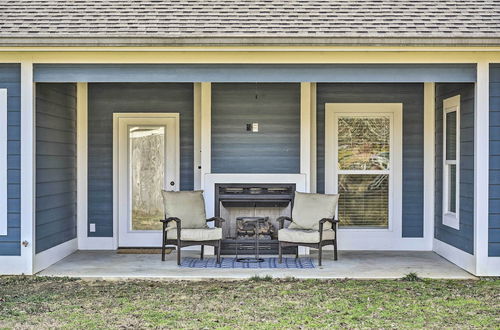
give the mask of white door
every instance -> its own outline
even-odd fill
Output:
[[[115,169],[116,173],[115,192],[118,196],[115,200],[115,210],[118,228],[118,247],[159,247],[161,243],[161,224],[159,220],[164,218],[161,189],[178,190],[179,184],[179,115],[170,113],[148,114],[141,113],[129,114],[115,113],[114,117],[115,143]]]
[[[357,250],[370,249],[412,249],[411,242],[404,241],[402,237],[402,196],[402,104],[327,104],[325,118],[325,193],[340,193],[337,215],[340,221],[339,228],[339,244],[341,248]]]

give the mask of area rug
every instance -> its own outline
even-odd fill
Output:
[[[235,257],[221,258],[221,264],[217,264],[215,258],[205,258],[203,261],[198,258],[188,257],[182,258],[180,267],[191,268],[231,268],[238,269],[236,268],[247,269],[299,269],[308,269],[315,268],[314,264],[311,258],[283,258],[281,265],[278,261],[278,257],[264,258],[263,262],[258,263],[238,262]]]

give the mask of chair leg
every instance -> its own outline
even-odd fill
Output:
[[[181,244],[179,239],[177,242],[177,263],[180,267],[181,263]]]
[[[164,230],[162,237],[162,251],[161,260],[164,261],[165,261],[165,248],[166,242],[165,235],[166,237],[165,232]]]
[[[216,248],[217,262],[219,264],[221,263],[221,259],[220,255],[221,251],[221,240],[219,240]]]
[[[278,254],[279,252],[278,263],[280,263],[281,265],[282,261],[282,249],[281,242],[278,242]]]
[[[337,247],[337,239],[334,239],[334,260],[336,261],[338,260]]]
[[[319,248],[319,260],[318,265],[321,266],[322,264],[322,246],[320,243]]]
[[[203,260],[204,256],[204,246],[202,243],[201,248],[201,252],[200,259]]]

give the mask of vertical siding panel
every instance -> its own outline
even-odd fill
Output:
[[[402,233],[403,237],[423,237],[423,152],[423,115],[423,84],[400,84],[382,83],[360,84],[317,84],[317,142],[317,192],[324,192],[324,171],[325,103],[403,103],[403,217],[402,221],[403,229]]]
[[[88,221],[96,224],[96,231],[88,235],[92,237],[111,237],[113,233],[113,166],[112,162],[113,136],[113,113],[154,112],[167,112],[180,113],[180,190],[189,190],[193,189],[193,95],[193,84],[189,83],[89,83],[88,88],[89,98],[88,109]]]
[[[276,84],[272,83],[258,84],[236,83],[238,84],[212,84],[212,162],[211,167],[213,173],[300,173],[300,84],[284,83]],[[259,126],[259,133],[246,132],[246,124],[256,122]]]
[[[500,64],[490,64],[490,115],[489,150],[490,154],[489,167],[489,230],[488,255],[492,257],[500,257]]]
[[[7,130],[8,140],[8,148],[7,155],[0,155],[0,157],[7,157],[8,167],[8,173],[7,177],[8,183],[8,191],[7,195],[8,201],[7,211],[8,211],[7,236],[0,236],[0,255],[5,255],[20,256],[20,197],[20,148],[20,75],[20,64],[0,64],[0,88],[7,89],[7,94],[8,126]]]
[[[36,87],[36,187],[36,219],[35,224],[36,254],[75,238],[77,229],[76,206],[76,84],[72,83],[38,83]],[[53,210],[57,212],[49,212]]]
[[[474,207],[473,203],[474,189],[474,107],[475,90],[474,84],[460,84],[442,83],[436,85],[436,112],[435,153],[436,165],[435,180],[436,184],[435,191],[435,238],[462,250],[473,255],[474,243]],[[459,212],[460,226],[459,230],[443,225],[442,221],[443,205],[442,201],[443,193],[443,100],[456,95],[460,95],[460,120],[460,208]]]

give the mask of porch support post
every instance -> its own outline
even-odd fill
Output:
[[[202,82],[200,90],[201,96],[200,95],[201,103],[200,105],[201,109],[200,113],[201,125],[201,174],[201,187],[204,187],[205,174],[211,173],[211,82]]]
[[[194,151],[193,160],[194,176],[193,180],[194,184],[193,186],[194,190],[198,190],[202,189],[201,174],[201,83],[193,83],[193,96],[194,100],[193,107],[193,147]]]
[[[21,171],[20,175],[21,183],[21,250],[21,257],[24,264],[24,274],[33,274],[35,247],[35,183],[35,127],[33,65],[32,61],[23,61],[21,64],[21,159]]]
[[[78,245],[79,249],[83,249],[86,245],[85,242],[88,237],[88,211],[87,207],[88,199],[88,183],[87,179],[88,175],[88,83],[77,83],[77,166],[77,229]]]
[[[475,275],[488,275],[488,248],[489,192],[489,64],[486,60],[477,63],[477,78],[475,98],[476,105],[475,114],[474,165],[475,169],[474,174],[475,178],[474,183],[474,233],[475,237],[474,241],[476,262],[476,270]]]
[[[434,227],[435,177],[435,83],[424,83],[424,228],[424,238],[427,243],[428,250],[432,250],[433,246]]]
[[[312,168],[315,167],[316,143],[315,129],[316,119],[316,89],[314,83],[306,82],[302,82],[301,85],[300,121],[300,173],[305,174],[306,176],[306,186],[307,192],[311,192],[316,191],[316,179],[315,177],[316,171]]]

